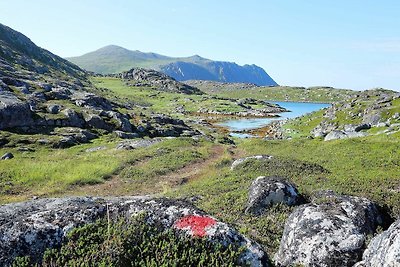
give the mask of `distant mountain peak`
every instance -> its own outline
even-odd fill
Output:
[[[108,45],[101,48],[96,51],[101,50],[123,50],[130,51],[130,50],[120,46],[111,44],[112,45]]]
[[[201,60],[202,59],[206,59],[204,57],[200,57],[202,56],[195,54],[197,55],[194,55],[188,58],[198,59]]]

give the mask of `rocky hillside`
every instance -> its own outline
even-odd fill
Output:
[[[185,131],[192,131],[181,121],[176,121],[166,116],[154,114],[150,117],[143,118],[146,122],[145,126],[141,126],[139,121],[134,122],[134,114],[126,111],[135,105],[122,104],[116,99],[107,98],[102,92],[93,86],[86,76],[87,74],[77,66],[37,46],[24,35],[5,26],[0,25],[0,130],[6,130],[10,132],[44,134],[48,137],[46,143],[57,147],[66,147],[91,140],[105,133],[117,132],[118,136],[178,136]],[[163,84],[154,83],[154,87],[167,88],[174,87],[177,91],[181,88],[198,92],[195,88],[185,85],[180,85],[172,79],[164,77]]]
[[[316,138],[321,137],[326,141],[345,138],[360,137],[377,134],[392,134],[400,131],[400,93],[393,91],[381,89],[374,89],[361,92],[345,100],[333,103],[330,107],[294,120],[289,122],[287,127],[292,129],[291,134],[300,133],[304,135],[311,135]]]
[[[154,53],[145,53],[138,51],[133,51],[117,46],[111,45],[78,57],[72,57],[67,59],[87,70],[102,74],[116,73],[129,70],[133,67],[149,68],[161,71],[179,81],[192,80],[208,80],[224,82],[236,82],[253,83],[258,85],[273,86],[278,85],[263,69],[255,65],[248,65],[240,66],[235,63],[209,60],[196,55],[191,57],[180,57],[178,58],[165,56]]]

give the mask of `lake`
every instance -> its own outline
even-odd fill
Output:
[[[316,103],[294,102],[270,102],[275,103],[291,111],[292,112],[288,112],[278,113],[282,117],[270,118],[243,118],[225,121],[217,125],[220,125],[226,127],[231,131],[237,131],[250,130],[260,128],[265,126],[272,122],[272,121],[281,120],[299,117],[308,113],[322,109],[330,106],[330,104],[322,103]],[[251,136],[247,134],[237,133],[230,134],[235,137],[240,137],[242,138]]]

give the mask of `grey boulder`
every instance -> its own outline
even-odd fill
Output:
[[[358,132],[362,130],[366,130],[371,128],[371,125],[367,124],[363,123],[365,124],[360,124],[354,125],[356,124],[350,124],[344,125],[344,131],[347,132]]]
[[[70,109],[65,109],[64,111],[63,109],[63,113],[67,118],[68,122],[67,124],[72,127],[77,127],[82,128],[85,122],[82,117],[83,116],[75,111],[76,110]]]
[[[310,204],[303,205],[297,208],[289,217],[285,226],[279,249],[274,258],[274,260],[277,266],[289,266],[296,265],[329,267],[334,266],[352,266],[360,260],[364,248],[367,235],[374,233],[378,225],[382,223],[382,218],[376,205],[367,199],[358,197],[336,195],[331,191],[320,193]]]
[[[291,183],[282,178],[278,177],[270,177],[260,176],[252,182],[250,187],[248,200],[245,211],[247,213],[251,213],[256,215],[260,215],[268,208],[274,204],[285,204],[290,206],[297,205],[301,203],[301,198],[295,186]]]
[[[33,114],[28,103],[20,100],[11,92],[4,91],[0,93],[0,130],[18,127],[24,127],[33,125]]]
[[[352,138],[363,137],[368,135],[367,133],[363,132],[348,132],[337,130],[333,130],[335,131],[332,131],[325,136],[324,141],[328,141],[340,139]]]
[[[363,123],[373,126],[376,126],[380,121],[381,123],[382,118],[381,114],[378,112],[372,112],[364,115],[363,119]]]
[[[111,131],[113,128],[113,126],[108,123],[100,116],[96,114],[90,114],[84,113],[84,118],[87,127],[97,129],[102,129],[107,131]]]
[[[75,104],[80,107],[83,107],[91,109],[104,110],[109,111],[113,109],[112,105],[110,101],[100,96],[94,94],[88,93],[77,92],[72,96],[72,100],[75,101]]]
[[[360,267],[393,267],[400,266],[400,220],[396,220],[387,230],[373,238],[364,252],[362,257],[363,261],[360,262],[355,266]]]

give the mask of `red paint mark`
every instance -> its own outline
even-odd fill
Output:
[[[190,215],[189,215],[182,218],[175,222],[174,226],[178,229],[182,229],[189,228],[191,231],[193,236],[202,237],[206,236],[206,228],[212,226],[216,224],[216,221],[212,218],[206,216]]]

